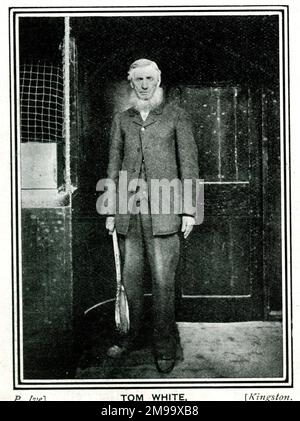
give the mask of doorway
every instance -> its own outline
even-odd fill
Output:
[[[178,320],[200,322],[220,322],[270,319],[271,310],[281,310],[280,278],[280,213],[280,167],[278,82],[276,72],[278,67],[274,35],[278,24],[277,18],[225,17],[157,17],[119,18],[102,18],[72,19],[73,34],[78,48],[79,88],[81,124],[79,186],[73,200],[74,227],[74,244],[75,305],[79,313],[94,311],[112,314],[115,289],[114,280],[114,266],[111,241],[105,230],[105,220],[94,211],[97,195],[95,188],[97,181],[106,175],[110,126],[113,113],[124,108],[124,100],[127,69],[131,62],[140,57],[155,59],[162,71],[162,82],[167,98],[187,110],[192,116],[199,155],[200,175],[205,181],[205,200],[204,221],[182,245],[182,256],[177,278]],[[258,45],[265,51],[266,63],[262,62],[256,54]],[[271,238],[276,238],[277,258],[270,249]],[[145,275],[146,293],[151,293],[149,275]],[[275,45],[270,46],[270,34]]]

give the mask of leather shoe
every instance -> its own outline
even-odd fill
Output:
[[[171,372],[173,369],[175,365],[175,358],[156,357],[155,360],[156,365],[157,369],[160,373],[166,374]]]
[[[128,351],[129,350],[125,347],[121,347],[117,345],[114,345],[110,347],[107,352],[107,356],[111,358],[116,359],[120,358],[125,355]]]

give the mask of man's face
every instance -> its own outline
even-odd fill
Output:
[[[131,80],[131,85],[139,99],[145,100],[149,100],[153,95],[158,85],[158,73],[150,66],[146,66],[148,67],[143,67],[135,69],[133,73],[133,76]]]

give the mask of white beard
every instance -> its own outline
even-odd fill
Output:
[[[139,98],[134,90],[132,90],[130,95],[129,100],[130,107],[132,107],[139,111],[149,112],[159,106],[163,101],[164,97],[163,93],[163,89],[161,87],[157,87],[152,97],[148,100],[143,100]]]

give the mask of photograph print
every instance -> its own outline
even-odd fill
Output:
[[[14,383],[23,387],[54,387],[58,384],[78,388],[128,384],[164,387],[187,384],[191,387],[231,385],[288,385],[292,381],[289,245],[289,143],[287,121],[288,98],[286,37],[287,33],[287,6],[269,7],[162,7],[43,9],[10,9],[12,107],[12,206],[14,246]]]

